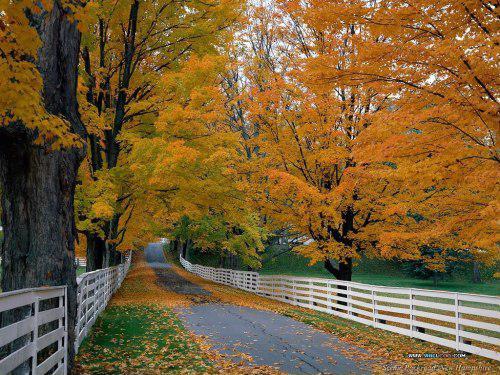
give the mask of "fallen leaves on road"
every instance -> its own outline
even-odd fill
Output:
[[[233,363],[231,359],[211,349],[210,345],[201,337],[197,337],[185,329],[171,308],[188,306],[194,303],[185,296],[160,287],[155,271],[144,261],[142,254],[135,254],[135,262],[121,287],[113,297],[105,311],[98,319],[89,335],[84,341],[77,356],[75,374],[163,374],[168,373],[191,374],[282,374],[271,366],[249,366],[242,363]]]
[[[441,346],[385,331],[323,313],[294,306],[259,296],[248,292],[212,282],[199,277],[178,266],[174,266],[173,269],[188,280],[199,285],[212,293],[212,298],[223,303],[229,303],[252,308],[277,312],[312,326],[322,331],[334,334],[341,341],[356,346],[362,350],[347,351],[339,348],[346,357],[362,360],[370,360],[374,362],[373,369],[374,373],[387,374],[413,373],[418,374],[495,374],[500,372],[498,365],[495,361],[473,355],[462,358],[408,358],[404,355],[411,353],[450,353],[454,351]]]

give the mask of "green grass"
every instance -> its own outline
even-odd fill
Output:
[[[433,280],[424,280],[416,278],[411,278],[402,271],[400,265],[396,262],[373,259],[363,259],[355,267],[353,273],[353,281],[362,283],[387,286],[428,289],[434,289],[458,292],[492,295],[500,296],[500,280],[493,279],[479,284],[472,283],[470,275],[456,275],[452,279],[440,281],[435,285]],[[281,250],[274,248],[262,259],[262,269],[258,270],[261,274],[272,275],[276,274],[296,276],[332,278],[332,275],[324,269],[323,264],[320,263],[310,266],[307,259],[293,252],[289,252],[275,257]]]
[[[86,272],[86,267],[80,267],[82,266],[78,267],[76,271],[76,275],[77,277]]]
[[[173,373],[184,371],[188,371],[192,373],[204,372],[211,367],[210,361],[203,357],[198,346],[192,339],[173,312],[169,309],[149,306],[109,306],[98,319],[90,334],[84,341],[76,361],[80,367],[80,372],[93,373],[119,374],[124,372],[145,373],[152,370]]]
[[[364,258],[356,265],[353,272],[353,281],[367,284],[413,288],[443,290],[457,292],[500,296],[500,279],[490,279],[482,283],[477,284],[471,282],[471,275],[466,273],[454,275],[453,279],[446,279],[438,282],[437,287],[432,279],[424,280],[410,277],[404,273],[399,263],[376,259],[368,259]],[[262,268],[256,271],[264,275],[284,275],[308,277],[334,278],[325,268],[321,262],[309,266],[309,260],[293,252],[289,252],[279,255],[284,249],[279,246],[272,246],[266,250],[262,260]],[[219,259],[212,254],[189,251],[188,260],[192,263],[215,267],[219,267]]]

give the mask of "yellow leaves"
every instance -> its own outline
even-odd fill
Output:
[[[191,56],[179,70],[166,73],[161,82],[161,94],[168,98],[168,103],[162,106],[155,123],[155,133],[149,138],[129,137],[132,147],[129,159],[131,170],[134,174],[134,183],[147,193],[147,216],[150,220],[145,227],[164,233],[172,232],[184,219],[189,218],[191,237],[200,248],[237,253],[247,264],[258,265],[256,252],[262,249],[263,231],[258,228],[258,220],[251,214],[252,209],[248,207],[248,199],[243,193],[242,179],[238,172],[238,164],[242,158],[238,150],[240,146],[238,135],[233,133],[228,122],[229,108],[220,86],[221,75],[225,60],[218,56]]]
[[[114,208],[107,202],[102,200],[97,200],[92,206],[92,210],[95,216],[101,218],[105,220],[110,220],[113,216],[114,212]]]
[[[402,204],[394,204],[396,205],[388,206],[384,211],[384,215],[390,216],[395,215],[403,216],[407,214],[408,210],[408,206],[406,206]]]
[[[64,147],[81,146],[81,140],[71,132],[68,122],[47,112],[42,102],[41,94],[42,88],[42,80],[35,63],[40,43],[36,30],[30,26],[26,14],[27,8],[38,13],[40,4],[26,0],[12,2],[1,0],[0,5],[1,12],[0,17],[0,48],[2,52],[0,58],[0,126],[9,126],[21,121],[29,130],[38,130],[38,136],[34,143],[48,146],[48,149],[56,149]],[[46,1],[41,5],[49,10],[53,3]]]
[[[277,67],[287,66],[288,70],[266,69],[267,60],[261,59],[254,69],[266,70],[257,74],[252,93],[253,104],[248,107],[259,127],[259,137],[255,142],[265,156],[263,164],[267,169],[277,169],[290,176],[275,184],[274,173],[264,172],[272,186],[264,188],[263,207],[273,219],[306,233],[317,234],[319,238],[347,224],[339,215],[332,221],[334,210],[344,215],[349,207],[356,212],[351,239],[363,249],[377,241],[381,256],[414,259],[420,256],[419,247],[426,245],[447,248],[465,249],[484,261],[498,258],[498,207],[499,185],[498,152],[495,139],[498,132],[498,106],[496,50],[488,47],[490,36],[484,36],[471,14],[481,18],[494,31],[496,21],[478,4],[470,2],[469,14],[458,3],[417,1],[411,5],[382,1],[379,6],[371,8],[358,2],[316,2],[310,6],[292,0],[280,2],[283,12],[279,22],[286,24],[290,16],[300,24],[300,33],[290,27],[288,38],[276,38],[289,48],[284,55],[268,56]],[[305,41],[312,57],[303,56],[304,43],[294,46],[293,39]],[[443,266],[444,259],[429,259],[429,265],[435,269]],[[318,258],[314,249],[303,249],[312,259]],[[370,19],[380,22],[366,22],[365,12],[370,12]],[[340,253],[333,248],[318,251]],[[289,184],[296,178],[302,183]]]
[[[114,174],[107,170],[96,171],[92,177],[90,171],[82,167],[79,172],[82,183],[77,186],[75,194],[75,209],[78,217],[85,218],[77,223],[77,227],[82,230],[101,234],[103,228],[101,226],[102,222],[112,218],[117,209],[118,187],[119,182]]]

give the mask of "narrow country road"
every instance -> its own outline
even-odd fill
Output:
[[[310,326],[273,312],[226,304],[204,303],[203,296],[209,295],[209,292],[185,279],[175,272],[165,260],[161,244],[150,244],[146,249],[146,259],[155,270],[163,287],[175,292],[196,297],[196,304],[189,308],[180,308],[176,311],[186,328],[195,334],[207,337],[212,347],[236,361],[246,361],[249,355],[253,360],[249,364],[273,366],[288,374],[370,374],[369,363],[360,359],[356,359],[354,355],[348,357],[343,353],[363,351],[338,340],[332,335],[317,330]]]

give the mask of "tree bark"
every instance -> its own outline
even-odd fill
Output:
[[[187,261],[187,256],[189,243],[189,239],[185,241],[182,245],[182,258],[186,259]]]
[[[137,31],[138,14],[140,3],[138,0],[134,0],[130,5],[130,9],[127,30],[124,36],[124,55],[123,62],[118,81],[118,92],[115,104],[115,114],[112,129],[105,130],[105,139],[106,143],[105,152],[108,170],[114,168],[118,165],[118,161],[120,152],[120,143],[117,139],[121,133],[125,118],[128,91],[133,72],[133,63],[135,54],[136,44],[135,40]],[[115,213],[113,219],[104,225],[109,229],[105,231],[107,245],[104,266],[110,266],[114,261],[114,255],[115,245],[109,243],[109,240],[117,240],[119,235],[119,222],[121,214]],[[104,52],[105,41],[102,36],[100,46],[101,50],[100,55],[102,60],[104,57]],[[100,20],[100,34],[103,34],[104,26]],[[99,64],[103,65],[103,59]],[[108,105],[112,105],[109,101]],[[110,82],[107,82],[108,87]]]
[[[171,242],[171,252],[176,255],[180,254],[180,250],[179,239],[176,238],[176,239]]]
[[[117,138],[120,133],[123,126],[125,115],[125,108],[127,100],[127,93],[132,75],[132,68],[136,45],[135,41],[137,29],[139,2],[138,0],[134,0],[131,5],[126,36],[125,41],[124,50],[123,69],[119,81],[118,93],[115,110],[115,116],[112,130],[106,132],[106,151],[108,164],[108,168],[114,168],[118,163],[118,158],[120,150],[120,146]]]
[[[104,240],[94,233],[90,233],[86,235],[87,240],[86,263],[86,271],[89,272],[103,268],[103,259],[105,248],[105,244]]]
[[[338,268],[335,268],[330,260],[326,260],[324,264],[325,268],[331,273],[339,280],[347,281],[351,281],[352,277],[352,259],[347,257],[343,262],[339,262]],[[347,290],[347,287],[343,285],[338,285],[336,289],[343,290]],[[340,305],[347,305],[347,301],[339,300],[336,302]],[[347,294],[341,293],[337,293],[338,297],[343,298],[347,298]]]
[[[2,288],[4,292],[18,289],[51,285],[68,285],[68,315],[66,320],[68,328],[68,367],[72,366],[74,355],[74,328],[76,316],[76,273],[74,261],[74,247],[76,233],[73,202],[78,168],[84,156],[84,150],[75,148],[51,151],[49,146],[35,145],[36,132],[16,122],[0,129],[0,174],[2,214],[2,223],[5,235],[1,250],[2,260]],[[42,43],[39,50],[36,63],[43,80],[43,101],[47,111],[68,121],[72,133],[85,137],[85,130],[79,118],[76,96],[78,58],[80,43],[80,34],[75,23],[70,22],[70,11],[62,7],[59,1],[55,1],[50,10],[28,15],[32,24],[37,30]],[[24,367],[17,372],[26,372]]]

